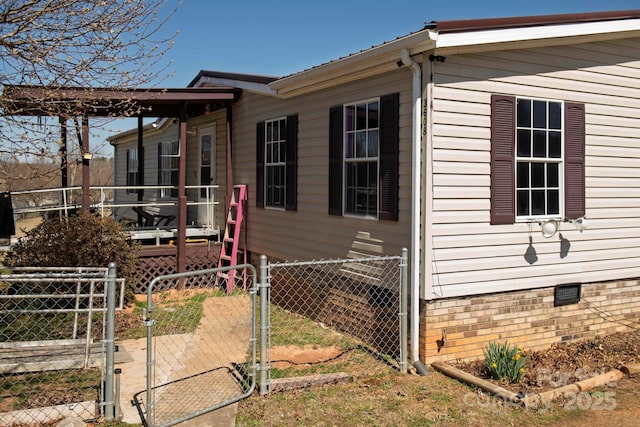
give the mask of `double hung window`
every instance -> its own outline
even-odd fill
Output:
[[[377,218],[378,210],[378,192],[379,116],[379,99],[353,104],[345,105],[344,111],[345,141],[344,148],[345,202],[344,214],[351,214],[367,216]]]
[[[298,173],[297,169],[298,151],[298,114],[293,114],[285,117],[258,122],[256,132],[256,193],[255,198],[257,207],[269,207],[293,211],[297,210],[297,179]]]
[[[270,207],[281,208],[285,208],[286,186],[286,143],[286,118],[279,119],[266,122],[265,142],[265,206]]]
[[[526,99],[518,99],[516,106],[516,191],[516,214],[518,218],[547,217],[558,217],[562,211],[561,198],[563,185],[562,114],[562,106],[560,102]]]
[[[491,101],[491,224],[509,224],[514,222],[550,219],[576,219],[585,215],[585,171],[584,167],[585,145],[585,105],[561,101],[521,98],[493,94]]]
[[[356,216],[394,221],[398,221],[399,143],[399,94],[395,93],[375,98],[335,106],[330,109],[329,138],[329,215]]]

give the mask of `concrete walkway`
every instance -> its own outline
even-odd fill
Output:
[[[250,297],[241,295],[230,297],[210,297],[205,300],[203,316],[197,330],[192,334],[163,335],[155,338],[155,384],[162,386],[155,391],[156,409],[155,417],[157,423],[167,422],[190,413],[215,405],[233,398],[240,394],[237,378],[230,374],[233,363],[245,363],[248,352],[251,327]],[[133,424],[140,424],[141,420],[136,407],[131,403],[135,394],[143,392],[137,399],[146,402],[146,338],[117,342],[131,357],[132,361],[115,365],[122,370],[120,382],[122,421]],[[181,426],[234,426],[237,404],[232,404],[181,424]],[[166,387],[161,385],[176,381]]]

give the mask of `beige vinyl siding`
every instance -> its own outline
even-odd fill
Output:
[[[115,170],[114,183],[117,186],[127,186],[127,151],[137,147],[137,142],[132,140],[126,142],[122,142],[117,145],[114,151],[114,172]],[[135,194],[130,194],[125,190],[116,190],[114,193],[114,199],[115,203],[124,204],[136,201],[138,196]],[[127,218],[134,219],[134,213],[128,208],[121,207],[119,208],[114,208],[114,218],[118,219]]]
[[[137,142],[133,140],[127,140],[127,142],[122,142],[115,147],[114,154],[114,185],[119,186],[125,186],[127,183],[127,150],[137,147]],[[126,203],[137,200],[137,195],[133,194],[127,194],[126,190],[116,190],[114,193],[114,199],[116,203]],[[114,217],[118,219],[128,216],[133,219],[133,215],[128,215],[130,210],[123,208],[116,208],[114,211]]]
[[[226,171],[226,118],[224,110],[187,121],[187,158],[186,185],[199,185],[199,156],[199,143],[197,129],[211,127],[215,122],[216,134],[216,151],[215,155],[216,165],[215,183],[221,186],[214,197],[221,203],[215,208],[216,221],[220,228],[224,228],[225,212]],[[158,186],[158,144],[165,141],[169,141],[178,139],[179,126],[170,119],[161,129],[146,131],[144,138],[144,183],[148,186]],[[126,185],[126,150],[137,147],[137,133],[133,133],[119,140],[115,152],[116,172],[116,185]],[[116,202],[125,203],[137,201],[137,194],[128,194],[123,190],[118,190],[116,194]],[[189,206],[187,213],[187,224],[197,223],[198,218],[197,206]],[[135,214],[128,208],[119,208],[115,217],[125,217],[134,218]],[[145,201],[152,201],[157,199],[158,191],[154,190],[145,191]],[[196,190],[187,190],[188,201],[197,201],[198,194]]]
[[[640,276],[640,39],[575,45],[448,56],[445,63],[424,64],[425,68],[433,66],[434,77],[431,146],[433,182],[432,227],[430,262],[424,269],[427,280],[426,295],[427,299],[488,293],[551,286],[571,282],[591,282]],[[589,228],[582,233],[569,223],[561,223],[557,234],[548,240],[542,237],[538,223],[490,226],[490,95],[499,94],[585,103],[586,113],[586,216],[589,221]]]
[[[129,142],[125,143],[121,143],[116,146],[114,150],[114,185],[126,185],[127,160],[126,159],[127,154],[127,150],[137,145],[133,142]]]
[[[399,254],[402,247],[408,247],[410,243],[411,113],[411,73],[404,68],[373,78],[321,91],[314,94],[283,100],[244,92],[234,111],[234,173],[236,183],[248,184],[249,192],[248,237],[248,249],[257,254],[263,254],[283,260],[305,260],[348,257],[356,253]],[[394,93],[400,92],[400,152],[399,221],[382,221],[343,216],[332,216],[328,214],[328,201],[329,109],[333,106]],[[256,159],[256,122],[287,116],[298,113],[298,196],[297,211],[289,211],[255,207]]]
[[[173,138],[177,138],[177,125],[169,123],[163,129],[153,132],[146,132],[144,138],[144,185],[154,186],[158,184],[158,152],[157,145],[161,142]],[[137,148],[138,144],[137,139],[137,133],[134,132],[117,142],[115,153],[116,174],[115,180],[116,185],[126,186],[126,174],[127,150]],[[137,194],[128,194],[123,190],[118,190],[115,194],[115,199],[116,203],[129,203],[137,201]],[[133,219],[138,216],[129,208],[116,208],[115,218],[128,218]],[[157,198],[157,190],[150,190],[145,192],[144,196],[146,200]]]

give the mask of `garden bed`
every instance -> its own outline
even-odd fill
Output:
[[[528,357],[525,372],[519,384],[496,383],[506,389],[516,393],[531,394],[538,393],[587,379],[626,366],[640,363],[640,330],[630,332],[620,333],[581,342],[562,344],[556,344],[545,350],[534,351],[524,350],[521,355]],[[455,367],[477,377],[491,381],[486,371],[484,359],[472,362],[456,363]]]
[[[548,407],[550,402],[559,399],[564,399],[569,407],[576,406],[581,409],[614,409],[616,405],[614,389],[625,376],[633,376],[639,373],[638,352],[640,348],[640,332],[635,331],[626,333],[619,333],[601,338],[568,344],[557,344],[548,349],[540,351],[523,351],[505,343],[499,352],[514,361],[527,357],[526,369],[522,368],[519,372],[524,372],[520,381],[495,380],[491,373],[496,367],[495,360],[500,358],[492,345],[492,369],[488,368],[484,360],[457,364],[453,366],[438,362],[433,363],[433,368],[466,384],[477,388],[507,402],[529,408]],[[509,353],[509,348],[513,348],[513,352]]]

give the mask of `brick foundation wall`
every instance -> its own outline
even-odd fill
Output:
[[[427,365],[436,360],[443,361],[470,360],[482,358],[484,349],[490,341],[508,342],[532,350],[544,349],[555,343],[577,341],[629,330],[640,325],[640,281],[635,279],[582,285],[580,303],[554,307],[554,288],[549,288],[428,301],[423,301],[421,305],[420,346],[420,357]]]

